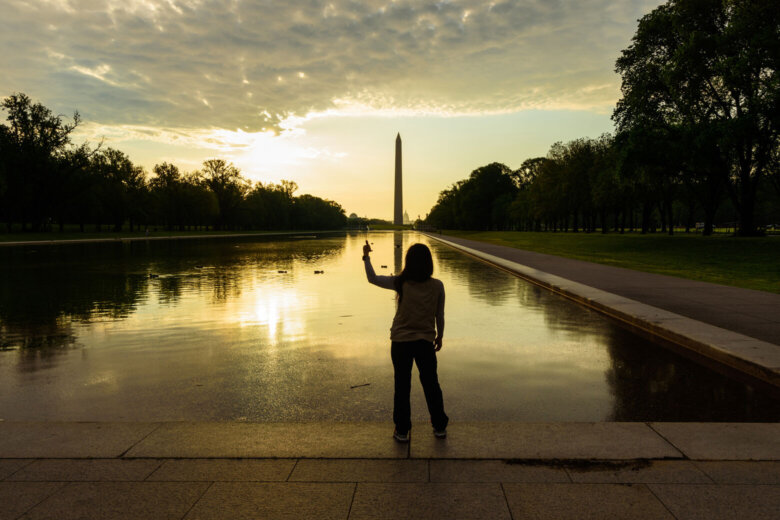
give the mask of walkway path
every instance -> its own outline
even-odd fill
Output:
[[[719,363],[780,388],[780,294],[731,287],[614,267],[444,235],[426,234],[431,238],[439,240],[623,321],[695,352]]]
[[[776,519],[780,506],[780,424],[634,423],[477,423],[452,425],[447,440],[435,439],[427,427],[414,429],[410,445],[399,445],[390,438],[391,423],[313,423],[291,424],[234,423],[32,423],[0,422],[0,519],[241,519],[344,519],[568,519]]]

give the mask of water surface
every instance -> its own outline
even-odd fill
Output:
[[[367,237],[373,244],[374,267],[380,275],[400,272],[403,251],[413,242],[427,242],[434,253],[435,275],[444,282],[447,296],[444,347],[438,358],[446,409],[452,420],[541,421],[779,421],[779,403],[751,387],[705,369],[626,330],[598,314],[415,233],[377,233],[279,239],[226,239],[0,248],[0,420],[170,420],[331,421],[391,420],[393,374],[389,353],[389,329],[395,306],[394,293],[366,283],[360,249]],[[425,405],[418,382],[413,380],[413,420],[427,422]]]

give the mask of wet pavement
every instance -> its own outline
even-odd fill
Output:
[[[397,445],[390,436],[393,427],[387,423],[328,423],[307,425],[199,423],[126,424],[118,423],[0,423],[0,518],[114,519],[129,518],[221,519],[228,518],[332,518],[339,519],[392,518],[551,518],[775,519],[780,506],[780,424],[633,423],[452,424],[447,440],[435,439],[428,429],[414,430],[409,445]],[[262,446],[277,446],[275,454],[263,450]]]

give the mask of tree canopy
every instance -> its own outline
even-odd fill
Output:
[[[724,186],[739,216],[739,234],[750,235],[756,232],[755,212],[757,191],[764,177],[777,174],[770,168],[780,145],[780,81],[777,72],[780,61],[780,10],[775,2],[760,0],[670,0],[642,18],[632,42],[617,61],[616,70],[622,75],[622,96],[614,112],[617,131],[628,135],[626,142],[632,143],[632,152],[646,155],[641,165],[656,170],[650,175],[667,175],[674,183],[696,185],[702,204],[712,206],[712,196]],[[647,158],[651,153],[661,158],[651,162]],[[672,158],[672,164],[665,164],[664,157]]]
[[[78,225],[82,231],[91,224],[98,232],[105,226],[116,231],[160,226],[180,230],[196,228],[229,229],[335,229],[346,226],[345,212],[339,204],[310,195],[293,196],[298,187],[294,181],[283,180],[279,185],[252,183],[232,164],[218,158],[206,160],[200,170],[183,174],[176,165],[165,162],[154,166],[151,176],[120,150],[100,145],[93,148],[85,143],[78,146],[71,144],[71,134],[81,122],[78,112],[69,123],[21,92],[5,98],[0,106],[7,112],[7,124],[0,124],[0,217],[9,232],[20,226],[22,230],[47,231],[57,224],[61,230],[67,224]]]

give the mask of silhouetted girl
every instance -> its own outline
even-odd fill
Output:
[[[371,248],[367,240],[363,248],[363,258],[368,281],[380,287],[397,291],[397,307],[391,328],[391,356],[394,367],[395,381],[393,420],[395,424],[394,438],[400,442],[408,442],[411,425],[410,394],[412,363],[416,361],[435,436],[439,438],[446,437],[447,416],[444,411],[442,394],[438,380],[436,352],[441,349],[444,325],[444,288],[441,281],[432,277],[433,267],[431,252],[424,244],[413,244],[407,251],[403,271],[397,276],[377,276],[370,261]]]

